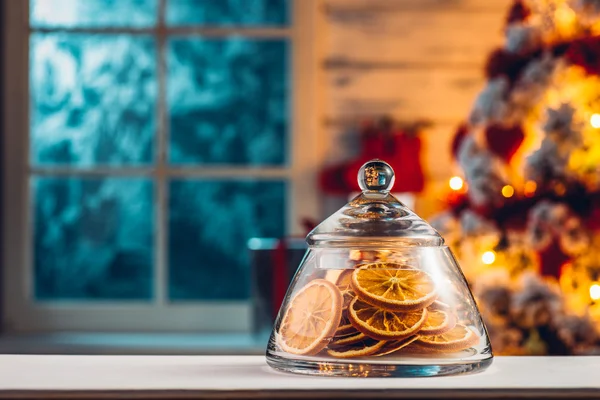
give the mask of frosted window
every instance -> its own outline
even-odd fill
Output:
[[[285,167],[288,163],[289,131],[289,45],[286,37],[207,37],[193,29],[184,34],[185,26],[261,29],[273,30],[289,25],[290,0],[29,0],[31,28],[29,55],[30,108],[29,161],[34,168],[31,179],[33,294],[38,301],[86,300],[91,302],[108,300],[153,301],[156,274],[154,252],[166,250],[168,300],[237,300],[249,298],[249,257],[246,241],[251,237],[280,237],[285,235],[286,182],[277,180],[229,176],[220,179],[194,177],[196,166]],[[155,234],[164,227],[154,221],[155,214],[166,215],[165,243],[155,243]],[[160,134],[165,140],[167,166],[157,166]],[[165,4],[165,29],[157,29],[160,4]],[[156,204],[155,189],[160,196],[166,179],[167,204]],[[190,176],[169,181],[172,167]],[[137,167],[148,167],[148,175],[131,177]],[[158,98],[159,82],[164,83],[164,98]],[[157,43],[164,39],[166,47],[159,54]]]
[[[213,40],[179,38],[170,40],[169,44],[167,85],[170,122],[170,149],[169,158],[172,163],[184,164],[284,165],[286,161],[288,119],[287,42],[280,40],[250,40],[241,38]]]
[[[77,166],[136,164],[146,164],[153,161],[153,148],[156,125],[156,94],[157,90],[155,42],[153,38],[144,36],[100,35],[33,34],[30,41],[31,123],[31,159],[34,164],[57,164]]]
[[[158,0],[30,0],[30,18],[32,26],[41,27],[146,27],[155,25],[157,17]]]
[[[247,240],[252,237],[283,237],[285,230],[285,184],[280,181],[217,181],[177,180],[170,183],[169,220],[169,296],[171,300],[191,300],[246,299],[249,295],[249,254],[247,248]]]
[[[154,222],[153,215],[153,185],[149,179],[119,178],[97,179],[64,178],[46,178],[38,177],[32,179],[32,190],[34,202],[34,261],[35,277],[34,281],[36,298],[41,300],[88,299],[116,299],[147,300],[152,297],[153,241]]]
[[[169,0],[167,8],[167,23],[174,25],[200,25],[223,26],[278,26],[285,25],[288,21],[288,0]]]

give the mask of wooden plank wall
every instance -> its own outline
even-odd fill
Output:
[[[434,199],[453,171],[449,148],[454,128],[467,116],[475,97],[484,84],[483,65],[490,51],[502,44],[504,18],[510,0],[322,0],[319,11],[324,22],[321,50],[323,122],[323,130],[327,141],[325,153],[329,159],[344,159],[350,152],[343,139],[356,119],[385,114],[402,120],[427,119],[434,125],[423,134],[424,150],[422,157],[429,181],[426,191],[417,201],[417,211],[428,216],[440,206]]]

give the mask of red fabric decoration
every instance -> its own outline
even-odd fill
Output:
[[[412,192],[416,193],[422,191],[424,187],[425,179],[420,160],[421,148],[421,141],[419,137],[402,134],[397,134],[392,138],[393,146],[397,151],[392,160],[391,166],[394,168],[396,175],[396,182],[393,189],[398,192]]]
[[[530,16],[531,12],[529,8],[524,4],[522,0],[516,0],[510,9],[507,16],[507,25],[512,23],[524,21]]]
[[[507,162],[509,162],[512,158],[522,143],[525,136],[522,127],[518,125],[508,127],[497,124],[492,124],[487,127],[485,132],[488,148],[499,157]]]
[[[571,43],[566,53],[567,60],[574,64],[582,67],[589,74],[596,75],[600,75],[600,36],[594,36],[580,39]]]
[[[338,165],[333,165],[326,168],[319,174],[319,188],[326,193],[336,195],[341,195],[348,194],[351,190],[348,186],[346,180],[346,176],[348,168],[348,164],[340,164]]]
[[[392,122],[384,119],[380,124],[365,124],[360,135],[361,150],[359,156],[354,160],[325,168],[320,174],[319,179],[321,190],[328,194],[345,195],[359,190],[356,175],[362,165],[373,158],[381,158],[390,164],[396,173],[396,182],[393,190],[397,192],[421,192],[424,187],[425,179],[420,159],[421,147],[421,139],[415,135],[394,129]]]
[[[366,123],[360,134],[361,157],[370,159],[380,157],[381,155],[386,153],[387,144],[387,138],[393,134],[389,125],[385,122],[383,122],[382,126],[377,126],[371,123]]]
[[[457,158],[458,152],[463,141],[466,137],[469,132],[468,127],[466,123],[462,123],[458,128],[456,131],[452,141],[451,148],[452,154],[455,159]]]

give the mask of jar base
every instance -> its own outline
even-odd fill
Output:
[[[366,361],[355,362],[333,361],[314,361],[290,359],[267,353],[266,359],[269,366],[279,371],[309,375],[352,377],[425,377],[457,375],[481,372],[491,365],[493,357],[481,360],[465,361],[459,361],[452,363],[435,364],[435,363],[421,365],[397,362],[391,363],[370,363]]]

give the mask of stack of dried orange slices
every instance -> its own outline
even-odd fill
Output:
[[[456,318],[448,306],[438,300],[434,282],[427,273],[404,265],[392,263],[372,263],[360,265],[351,270],[344,270],[337,278],[334,283],[326,279],[316,279],[304,286],[290,301],[281,322],[278,339],[281,349],[289,353],[300,355],[312,355],[322,352],[336,358],[351,358],[365,356],[381,356],[390,354],[402,349],[406,352],[419,353],[458,352],[479,343],[479,336],[472,329],[456,323]]]

